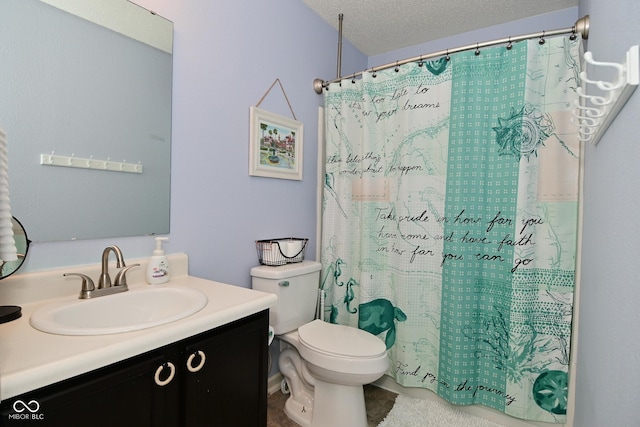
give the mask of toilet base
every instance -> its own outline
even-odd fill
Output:
[[[299,425],[303,427],[310,427],[313,408],[309,408],[294,400],[292,395],[286,400],[284,411],[287,416],[292,420]]]
[[[317,380],[314,389],[314,395],[313,408],[306,407],[295,401],[292,396],[287,399],[285,406],[285,412],[287,416],[302,427],[368,427],[363,386],[352,386],[340,385]]]

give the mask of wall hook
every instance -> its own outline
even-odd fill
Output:
[[[611,81],[594,80],[588,77],[586,70],[580,73],[581,85],[576,91],[580,100],[575,101],[575,107],[572,121],[579,125],[579,136],[582,141],[596,145],[637,87],[640,82],[640,62],[639,45],[634,45],[627,51],[624,63],[599,62],[594,60],[591,52],[585,52],[584,57],[585,63],[591,65],[594,69],[613,68],[616,73],[615,78]]]
[[[134,164],[126,162],[126,158],[123,162],[113,162],[109,156],[106,160],[102,160],[94,159],[92,155],[88,158],[83,158],[75,157],[75,152],[69,156],[57,155],[53,150],[50,154],[40,154],[40,165],[55,166],[71,168],[91,169],[96,170],[121,172],[132,173],[143,173],[143,167],[141,162]]]

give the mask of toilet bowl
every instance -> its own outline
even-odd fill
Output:
[[[270,312],[270,321],[277,337],[283,345],[279,360],[279,367],[291,393],[285,405],[285,414],[302,427],[367,427],[367,422],[363,386],[380,378],[388,369],[388,359],[385,345],[378,337],[357,328],[329,323],[313,318],[319,280],[320,263],[304,261],[298,264],[275,267],[259,266],[252,269],[253,289],[278,294],[278,303]]]

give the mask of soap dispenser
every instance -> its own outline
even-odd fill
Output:
[[[149,260],[146,275],[146,279],[149,284],[161,284],[169,281],[169,264],[162,247],[162,242],[169,239],[166,237],[155,237],[156,245],[152,255]]]

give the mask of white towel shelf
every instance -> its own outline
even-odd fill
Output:
[[[579,74],[583,85],[576,90],[580,99],[575,101],[576,109],[572,112],[575,118],[574,122],[579,126],[580,139],[585,142],[589,142],[596,145],[639,84],[640,74],[639,45],[630,47],[626,55],[626,60],[623,64],[593,61],[592,52],[585,52],[584,59],[587,64],[597,67],[613,67],[617,73],[613,82],[589,79],[585,70]]]
[[[139,174],[143,173],[143,165],[139,162],[136,164],[123,162],[113,161],[109,158],[105,160],[94,159],[93,157],[85,158],[75,157],[74,155],[68,156],[57,155],[52,152],[51,154],[40,154],[40,165],[90,169],[116,172],[135,173]]]

